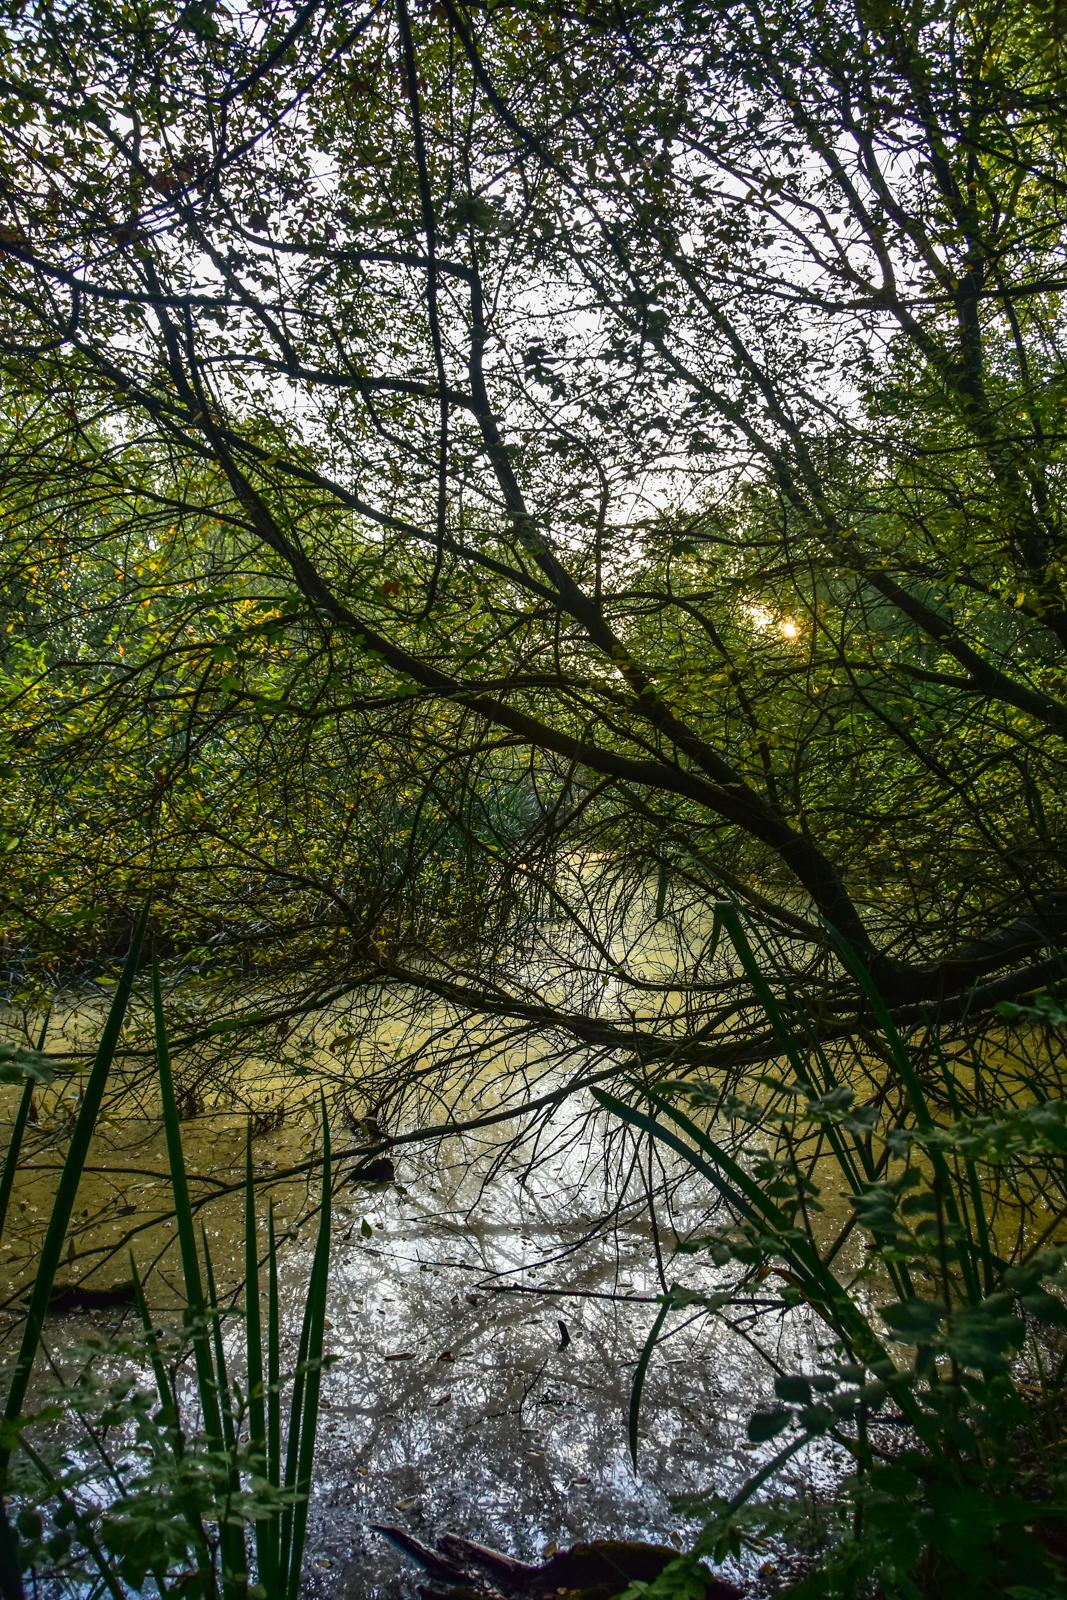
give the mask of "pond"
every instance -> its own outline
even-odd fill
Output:
[[[368,1526],[387,1522],[426,1540],[449,1528],[527,1560],[582,1539],[619,1536],[681,1545],[695,1526],[671,1509],[671,1496],[713,1488],[729,1494],[766,1456],[745,1442],[746,1419],[770,1390],[771,1374],[745,1336],[701,1315],[681,1324],[656,1350],[645,1388],[637,1472],[627,1450],[627,1410],[637,1359],[655,1316],[661,1273],[714,1289],[715,1271],[670,1260],[674,1240],[707,1224],[714,1197],[691,1178],[669,1183],[669,1201],[652,1213],[641,1177],[617,1170],[624,1152],[578,1097],[564,1102],[542,1128],[539,1160],[514,1142],[513,1121],[435,1143],[394,1147],[395,1182],[341,1186],[336,1195],[328,1309],[328,1353],[305,1566],[308,1596],[411,1596],[419,1573]],[[153,1310],[163,1318],[181,1302],[164,1145],[151,1103],[114,1095],[83,1178],[64,1279],[103,1286],[125,1277],[118,1243],[129,1235]],[[281,1280],[287,1348],[294,1355],[310,1265],[309,1177],[284,1175],[307,1164],[317,1147],[317,1117],[308,1102],[254,1140],[256,1171],[284,1234]],[[240,1288],[245,1121],[231,1110],[208,1106],[181,1126],[194,1197],[215,1195],[202,1211],[222,1297]],[[12,1328],[56,1182],[57,1155],[31,1149],[18,1179],[0,1261]],[[762,1320],[758,1340],[788,1369],[812,1354],[815,1332],[802,1310]],[[87,1325],[106,1332],[133,1311],[96,1309],[50,1317],[44,1338],[54,1357],[83,1339]],[[70,1113],[61,1093],[40,1095],[38,1134]],[[824,1455],[797,1468],[826,1484],[835,1464]],[[234,1322],[227,1338],[239,1373],[242,1329]],[[18,1090],[7,1090],[3,1110],[10,1122]],[[339,1128],[335,1146],[358,1143]],[[85,1025],[71,1017],[68,1035]]]

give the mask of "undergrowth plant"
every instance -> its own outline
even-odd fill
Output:
[[[1067,1593],[1067,1439],[1063,1438],[1067,1252],[1053,1229],[1033,1229],[1034,1244],[1011,1261],[998,1252],[989,1199],[1020,1157],[1061,1165],[1067,1152],[1067,1103],[1034,1097],[985,1117],[962,1114],[960,1086],[944,1054],[937,1050],[945,1115],[935,1116],[911,1053],[863,968],[843,942],[838,951],[865,995],[873,1043],[886,1062],[895,1098],[875,1092],[865,1104],[836,1074],[811,1019],[772,991],[735,906],[724,903],[716,912],[780,1046],[783,1067],[752,1080],[747,1093],[692,1079],[639,1086],[631,1101],[594,1089],[603,1107],[674,1152],[722,1197],[729,1222],[685,1247],[723,1271],[724,1288],[713,1295],[678,1283],[665,1295],[638,1364],[630,1408],[631,1448],[636,1466],[639,1406],[648,1363],[674,1312],[696,1306],[729,1321],[758,1318],[772,1284],[781,1285],[780,1308],[808,1307],[826,1333],[809,1371],[791,1373],[773,1363],[775,1400],[751,1415],[747,1439],[770,1455],[730,1500],[714,1492],[680,1501],[678,1507],[705,1520],[692,1549],[651,1585],[633,1585],[627,1600],[703,1593],[703,1560],[790,1554],[781,1594],[920,1600],[1004,1596],[1025,1600]],[[791,1459],[814,1440],[831,1441],[852,1463],[837,1491],[813,1502],[788,1481]],[[845,1194],[850,1209],[844,1227],[828,1229],[819,1196]]]
[[[296,1600],[299,1591],[319,1408],[330,1242],[331,1156],[325,1102],[322,1107],[322,1184],[319,1220],[294,1371],[282,1372],[277,1253],[272,1208],[262,1250],[254,1200],[250,1135],[246,1152],[244,1305],[221,1305],[205,1231],[196,1240],[157,968],[152,975],[160,1095],[186,1302],[179,1327],[168,1332],[151,1313],[133,1256],[129,1263],[138,1323],[109,1338],[92,1337],[71,1353],[78,1375],[49,1389],[34,1413],[24,1409],[64,1241],[109,1068],[120,1036],[146,929],[142,916],[130,949],[91,1069],[46,1232],[18,1356],[11,1370],[0,1438],[0,1463],[8,1499],[16,1507],[14,1527],[0,1517],[0,1592],[5,1600],[21,1597],[23,1573],[92,1597],[110,1595],[115,1600],[144,1590],[196,1600]],[[224,1332],[236,1319],[245,1323],[245,1383],[229,1371]],[[20,1109],[0,1186],[0,1198],[7,1202],[25,1119]],[[47,1064],[28,1058],[8,1065],[35,1080],[47,1074]],[[261,1316],[261,1267],[266,1266],[266,1327]],[[51,1424],[44,1443],[35,1438],[39,1423]]]

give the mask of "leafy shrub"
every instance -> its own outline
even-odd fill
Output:
[[[784,1547],[806,1552],[801,1575],[777,1592],[799,1596],[883,1595],[890,1600],[1007,1596],[1023,1600],[1067,1592],[1062,1552],[1067,1490],[1062,1458],[1062,1385],[1067,1359],[1054,1356],[1067,1321],[1067,1250],[1045,1245],[1010,1263],[997,1254],[988,1199],[1019,1157],[1057,1160],[1067,1148],[1067,1104],[1035,1099],[986,1117],[955,1115],[936,1123],[914,1064],[885,1006],[849,949],[841,956],[861,983],[901,1100],[901,1112],[888,1127],[884,1101],[858,1105],[850,1085],[836,1081],[814,1026],[788,1020],[760,969],[736,909],[724,904],[719,917],[770,1020],[792,1075],[762,1074],[748,1095],[689,1080],[639,1086],[643,1105],[594,1090],[603,1107],[673,1150],[723,1197],[730,1221],[687,1247],[732,1275],[729,1288],[709,1296],[678,1285],[665,1296],[639,1365],[631,1410],[631,1446],[636,1461],[638,1407],[648,1360],[672,1310],[703,1303],[713,1316],[760,1315],[769,1276],[782,1284],[782,1307],[808,1306],[829,1334],[815,1371],[777,1374],[774,1402],[755,1411],[747,1428],[751,1444],[776,1444],[775,1454],[728,1501],[714,1493],[679,1503],[707,1520],[691,1551],[648,1586],[633,1585],[627,1596],[683,1596],[700,1582],[701,1562]],[[788,1462],[812,1440],[830,1440],[851,1459],[852,1469],[828,1503],[807,1507],[781,1481]],[[826,1244],[817,1225],[828,1174],[848,1195],[852,1214],[840,1236]],[[719,1127],[742,1124],[746,1154],[731,1154],[706,1126],[709,1109]],[[863,1265],[850,1272],[838,1265],[845,1237],[863,1240]],[[957,1105],[952,1076],[943,1060],[946,1104]]]

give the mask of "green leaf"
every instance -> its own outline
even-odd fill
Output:
[[[23,1137],[33,1103],[33,1095],[36,1079],[28,1076],[16,1115],[0,1181],[0,1238],[2,1236],[19,1161]],[[37,1053],[41,1052],[47,1033],[50,1016],[50,1011],[45,1017],[38,1042]]]
[[[1067,1305],[1061,1300],[1042,1288],[1037,1288],[1020,1296],[1020,1304],[1026,1313],[1041,1322],[1063,1327],[1067,1325]]]
[[[323,1347],[329,1279],[331,1195],[331,1152],[329,1126],[324,1096],[320,1092],[323,1150],[320,1219],[299,1346],[297,1372],[290,1409],[286,1464],[286,1487],[296,1489],[296,1503],[282,1519],[280,1572],[284,1575],[288,1567],[288,1580],[285,1592],[289,1600],[298,1600],[313,1464],[323,1361]]]
[[[919,1345],[929,1345],[936,1341],[945,1316],[944,1307],[928,1300],[914,1298],[890,1304],[880,1309],[881,1318],[891,1330],[893,1338],[905,1343]]]
[[[792,1411],[783,1407],[757,1411],[750,1417],[747,1427],[747,1437],[751,1443],[762,1443],[774,1438],[788,1425],[793,1415]]]
[[[1025,1324],[1015,1313],[1009,1295],[990,1296],[977,1306],[963,1308],[952,1316],[943,1346],[961,1365],[985,1370],[1001,1368],[1007,1364],[1007,1351],[1021,1348],[1025,1337]]]
[[[1067,1007],[1061,999],[1049,993],[1035,995],[1029,1002],[1017,1003],[1003,1000],[994,1006],[995,1013],[1007,1020],[1026,1023],[1041,1023],[1050,1027],[1063,1027],[1067,1022]]]
[[[245,1208],[245,1311],[248,1395],[249,1449],[260,1456],[259,1471],[264,1477],[267,1473],[267,1438],[260,1307],[258,1246],[254,1199],[255,1195],[252,1156],[252,1130],[250,1122],[246,1137]],[[277,1525],[276,1518],[257,1518],[255,1532],[258,1569],[270,1588],[275,1586],[274,1572],[277,1543]]]
[[[20,1084],[28,1079],[44,1085],[51,1083],[55,1075],[55,1066],[51,1058],[37,1050],[0,1041],[0,1083]]]

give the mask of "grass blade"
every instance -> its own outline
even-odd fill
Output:
[[[271,1201],[268,1214],[268,1318],[267,1341],[268,1372],[267,1409],[267,1473],[269,1481],[274,1488],[280,1488],[280,1332],[276,1242],[273,1206]]]
[[[262,1341],[259,1296],[258,1252],[252,1164],[251,1131],[249,1127],[246,1151],[245,1283],[245,1305],[249,1423],[249,1436],[253,1443],[259,1442],[265,1451],[265,1422],[262,1359]]]
[[[16,1116],[0,1183],[0,1238],[2,1236],[18,1163],[22,1141],[32,1101],[35,1084],[33,1080],[26,1081]]]
[[[0,1239],[2,1237],[19,1158],[22,1141],[33,1098],[35,1080],[29,1077],[25,1084],[14,1124],[2,1175],[0,1179]],[[43,1050],[50,1018],[50,1010],[46,1015],[36,1049],[38,1053]]]
[[[227,1372],[221,1329],[222,1316],[218,1304],[214,1273],[205,1229],[201,1225],[201,1233],[207,1295],[207,1309],[212,1331],[218,1392],[220,1396],[223,1437],[227,1450],[231,1452],[235,1449],[232,1402]]]
[[[742,924],[738,909],[731,901],[724,901],[716,905],[716,914],[729,936],[744,971],[799,1082],[810,1085],[811,1079],[806,1060],[756,959]]]
[[[657,1121],[605,1091],[594,1087],[590,1092],[600,1104],[618,1118],[650,1134],[676,1151],[696,1170],[709,1180],[739,1217],[758,1227],[771,1229],[778,1235],[789,1225],[779,1209],[738,1166],[703,1135],[700,1142],[715,1163],[712,1167],[687,1143]],[[667,1103],[655,1100],[656,1107],[673,1120],[688,1122]]]
[[[782,985],[787,1000],[803,1032],[801,1046],[817,1062],[821,1074],[823,1091],[828,1092],[841,1086],[803,1005],[799,1002],[786,974],[779,969],[774,951],[758,929],[754,926],[753,931],[763,957],[774,970]],[[876,1178],[876,1170],[864,1139],[858,1132],[851,1135],[851,1145],[866,1182],[873,1182]],[[839,1162],[846,1165],[853,1191],[859,1194],[862,1184],[850,1153],[846,1150],[839,1158]],[[836,1139],[833,1145],[837,1153]],[[815,1073],[809,1074],[814,1081]]]
[[[687,1116],[669,1103],[650,1094],[649,1098],[659,1114],[673,1121],[730,1176],[745,1193],[762,1201],[765,1216],[769,1219],[780,1218],[784,1235],[781,1252],[798,1278],[807,1278],[811,1288],[811,1300],[836,1317],[842,1329],[868,1359],[884,1359],[885,1351],[874,1335],[869,1324],[820,1257],[813,1241],[809,1237],[800,1236],[780,1210],[724,1151]]]
[[[220,1381],[225,1369],[216,1374],[207,1328],[208,1311],[199,1267],[178,1112],[163,1011],[158,962],[153,963],[152,985],[157,1057],[162,1112],[188,1311],[192,1321],[194,1358],[204,1427],[210,1450],[221,1452],[228,1443],[220,1410]],[[223,1564],[224,1589],[229,1595],[244,1591],[246,1580],[243,1530],[224,1524],[219,1527],[219,1543]],[[205,1237],[205,1264],[214,1295]],[[232,1435],[232,1418],[227,1418]]]
[[[312,1296],[315,1286],[313,1280],[309,1285],[307,1302],[301,1330],[289,1412],[289,1422],[286,1445],[284,1486],[286,1490],[296,1490],[301,1428],[309,1346]],[[288,1575],[290,1570],[294,1521],[294,1508],[291,1503],[283,1509],[281,1521],[279,1571],[286,1585],[282,1595],[288,1595]]]
[[[669,1295],[664,1300],[640,1354],[634,1376],[629,1407],[628,1429],[630,1452],[635,1472],[637,1468],[638,1442],[638,1427],[642,1392],[649,1362],[671,1304]]]
[[[782,1217],[774,1203],[760,1192],[757,1185],[688,1118],[641,1087],[661,1117],[668,1117],[687,1129],[709,1156],[739,1185],[736,1189],[690,1147],[657,1120],[646,1116],[596,1087],[590,1091],[607,1110],[662,1141],[682,1156],[692,1168],[707,1176],[737,1214],[761,1224],[761,1214],[769,1223],[775,1216]],[[782,1222],[777,1231],[776,1252],[787,1261],[811,1304],[866,1364],[886,1362],[886,1350],[865,1316],[814,1251],[805,1239],[781,1238]],[[921,1429],[925,1420],[921,1409],[906,1384],[890,1383],[900,1409],[915,1428]],[[746,1196],[760,1207],[755,1213]]]
[[[130,1271],[137,1307],[140,1315],[161,1405],[159,1421],[171,1434],[175,1456],[180,1460],[185,1452],[185,1445],[173,1392],[165,1368],[132,1251],[130,1255]],[[190,1529],[196,1553],[197,1570],[206,1596],[214,1593],[214,1577],[209,1544],[195,1497],[184,1493],[179,1499],[183,1514]],[[161,1575],[156,1573],[156,1582],[161,1594],[167,1593]]]
[[[267,1476],[267,1456],[260,1307],[259,1268],[252,1159],[251,1128],[249,1123],[246,1146],[245,1259],[245,1303],[249,1436],[250,1453],[260,1457],[260,1471]],[[273,1558],[276,1550],[276,1534],[273,1518],[257,1519],[255,1527],[257,1563],[260,1581],[271,1595],[276,1587]]]
[[[981,1265],[986,1294],[992,1294],[996,1286],[996,1275],[984,1201],[974,1160],[964,1159],[963,1164],[974,1214],[974,1230],[977,1234],[977,1257]],[[956,1087],[956,1080],[942,1049],[939,1040],[935,1037],[933,1042],[939,1059],[946,1087],[951,1114],[957,1122],[963,1118]],[[973,1237],[969,1224],[964,1237],[969,1240]]]
[[[236,1457],[237,1442],[222,1334],[222,1322],[206,1231],[202,1226],[201,1230],[207,1297],[207,1309],[211,1324],[224,1444],[229,1461],[227,1505],[226,1510],[228,1515],[241,1492],[240,1475]],[[228,1600],[241,1600],[247,1589],[247,1556],[243,1528],[223,1519],[219,1527],[219,1543],[223,1573],[223,1591]]]
[[[319,1228],[308,1295],[307,1317],[308,1327],[307,1354],[308,1367],[305,1399],[300,1428],[300,1444],[296,1485],[300,1497],[294,1509],[292,1543],[287,1594],[289,1600],[298,1600],[317,1429],[329,1276],[331,1213],[331,1158],[329,1128],[324,1097],[320,1096],[323,1128],[323,1161],[322,1194]]]
[[[823,921],[843,962],[857,982],[869,1004],[889,1048],[902,1083],[910,1099],[918,1126],[924,1131],[931,1131],[934,1127],[919,1080],[905,1046],[887,1008],[884,1000],[853,948],[832,925]]]
[[[284,1485],[286,1490],[295,1491],[297,1483],[304,1391],[306,1383],[312,1296],[315,1286],[313,1280],[309,1285],[307,1302],[301,1331],[289,1410],[289,1423],[287,1432]],[[288,1576],[290,1571],[294,1524],[294,1507],[291,1502],[283,1511],[281,1521],[279,1571],[285,1584],[282,1594],[288,1595]]]
[[[742,1169],[688,1118],[666,1102],[648,1095],[659,1115],[654,1119],[595,1087],[590,1091],[604,1107],[623,1120],[651,1134],[681,1155],[692,1168],[708,1178],[737,1215],[774,1235],[776,1254],[786,1261],[810,1302],[866,1362],[885,1360],[886,1352],[869,1323],[818,1256],[808,1240],[798,1237],[773,1201],[767,1197]],[[659,1120],[659,1116],[675,1121],[709,1155],[714,1167]],[[906,1412],[912,1404],[911,1397],[903,1392],[898,1399]]]
[[[267,1363],[267,1408],[266,1431],[267,1458],[266,1465],[268,1483],[277,1490],[281,1485],[281,1380],[280,1327],[276,1236],[272,1200],[268,1207]],[[269,1592],[273,1600],[281,1600],[284,1568],[282,1562],[282,1518],[277,1512],[271,1516],[266,1544],[269,1566],[274,1586]],[[265,1583],[265,1569],[261,1564],[261,1577]]]
[[[182,1455],[183,1441],[177,1427],[177,1411],[163,1362],[132,1250],[129,1254],[131,1279],[138,1311],[141,1319],[161,1407],[161,1420],[163,1425],[175,1429],[175,1454]]]
[[[147,902],[136,926],[86,1085],[46,1230],[23,1335],[4,1410],[5,1423],[14,1424],[21,1413],[69,1223],[111,1065],[118,1044],[140,958],[149,910]],[[5,1481],[12,1446],[0,1444],[0,1483]]]
[[[193,1348],[205,1429],[213,1448],[221,1448],[223,1435],[219,1410],[216,1378],[206,1331],[206,1309],[196,1246],[192,1211],[180,1134],[180,1127],[163,1012],[158,963],[154,963],[152,982],[157,1057],[162,1111],[187,1305],[194,1322]]]
[[[738,908],[731,902],[723,902],[716,906],[716,914],[729,936],[745,973],[793,1069],[797,1081],[814,1095],[818,1089],[810,1071],[803,1044],[797,1039],[761,969],[743,926]],[[837,1130],[827,1126],[825,1133],[839,1165],[854,1194],[859,1193],[862,1186],[859,1173]]]
[[[832,925],[823,921],[842,960],[856,980],[869,1003],[888,1045],[905,1091],[911,1103],[916,1122],[921,1133],[933,1133],[935,1129],[917,1073],[882,996],[854,950]],[[931,1163],[947,1216],[956,1229],[961,1231],[961,1219],[954,1197],[954,1186],[943,1153],[931,1142],[923,1146]],[[969,1256],[964,1251],[960,1260],[972,1304],[980,1297],[977,1283]]]

